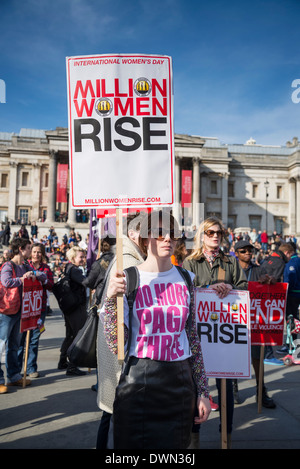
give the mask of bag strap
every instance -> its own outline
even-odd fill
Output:
[[[129,318],[128,337],[127,354],[128,356],[131,343],[132,329],[132,323],[133,307],[136,296],[140,281],[139,276],[138,270],[136,266],[132,266],[124,270],[126,278],[126,282],[127,286],[126,295],[129,308]]]
[[[5,264],[10,264],[12,267],[13,278],[16,278],[16,265],[13,261],[9,260],[10,261],[7,261],[1,265],[0,271],[0,273],[2,269]]]
[[[96,295],[95,300],[95,305],[98,306],[100,305],[102,298],[106,285],[110,272],[112,268],[113,263],[113,259],[112,259],[106,271],[105,276],[103,280],[102,286],[100,291],[98,295]]]
[[[191,297],[192,293],[192,290],[194,287],[192,280],[188,271],[180,266],[175,266],[185,282],[190,294]],[[192,320],[191,301],[189,307],[188,327],[189,333],[191,330],[192,324]]]
[[[105,290],[109,275],[113,265],[115,264],[116,256],[116,254],[111,260],[106,271],[106,272],[101,289],[98,295],[96,296],[95,301],[95,305],[102,307],[103,301],[102,302],[102,297],[105,291]],[[131,254],[127,253],[123,253],[123,260],[127,255],[131,257]]]
[[[66,264],[64,271],[64,275],[70,277],[70,272],[73,267],[72,262],[71,264],[70,262]]]

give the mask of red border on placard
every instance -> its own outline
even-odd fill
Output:
[[[146,58],[154,58],[168,60],[169,78],[169,101],[170,117],[173,115],[172,96],[171,64],[171,59],[169,56],[147,55],[131,54],[127,55],[120,54],[102,55],[67,57],[67,65],[68,73],[67,80],[69,100],[69,113],[68,111],[69,126],[70,169],[71,185],[71,189],[73,188],[73,162],[72,160],[73,156],[72,133],[72,125],[70,125],[72,121],[71,110],[70,62],[72,61],[79,60],[84,58],[92,60],[98,58],[109,58],[124,57],[129,58],[133,57]],[[119,204],[103,205],[96,204],[78,205],[74,205],[74,197],[73,190],[71,190],[72,201],[72,206],[78,208],[82,207],[91,208],[97,208],[110,207],[114,208],[123,207],[147,207],[172,205],[174,202],[174,172],[173,159],[174,155],[173,140],[173,119],[170,118],[170,124],[171,170],[171,194],[172,200],[170,203],[164,202],[150,204],[140,203],[142,204],[135,203],[123,205]]]

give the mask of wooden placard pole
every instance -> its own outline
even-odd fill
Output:
[[[226,394],[226,378],[221,378],[221,448],[224,449],[228,449],[227,434],[227,415]]]
[[[263,382],[263,378],[264,372],[263,374],[264,366],[264,351],[265,353],[264,345],[261,345],[260,348],[260,357],[259,370],[258,389],[258,396],[257,400],[258,404],[258,413],[261,413],[262,409],[262,396]]]
[[[24,371],[23,378],[23,388],[26,387],[26,380],[27,366],[28,360],[29,346],[30,334],[30,330],[27,330],[26,338],[25,353]]]
[[[117,297],[117,331],[118,353],[118,360],[124,360],[124,309],[123,294],[119,294]],[[116,265],[118,271],[123,271],[123,241],[122,234],[123,236],[122,223],[122,208],[117,208],[116,211]]]

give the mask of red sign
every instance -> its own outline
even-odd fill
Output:
[[[67,202],[67,191],[68,171],[68,164],[58,164],[57,169],[57,186],[56,201],[59,203],[63,203]]]
[[[107,218],[116,217],[116,209],[96,209],[96,215],[98,219],[101,218]],[[143,209],[141,208],[135,209],[137,208],[131,208],[127,209],[123,208],[122,211],[122,215],[124,216],[130,213],[144,212],[148,213],[152,211],[152,208]]]
[[[251,332],[251,345],[282,345],[283,341],[284,323],[288,285],[287,283],[277,283],[274,285],[267,285],[256,282],[248,282],[248,288],[250,296]]]
[[[33,281],[33,280],[24,278],[23,295],[22,305],[21,322],[21,333],[30,330],[38,328],[38,321],[41,315],[42,305],[43,291],[43,287],[38,280]]]
[[[183,207],[188,205],[191,204],[192,200],[192,171],[190,170],[182,170],[182,193],[181,197],[182,205]]]
[[[102,55],[66,57],[67,70],[69,131],[70,192],[69,202],[73,208],[103,208],[171,206],[174,202],[174,164],[175,160],[174,147],[173,114],[173,77],[171,57],[145,54],[106,54]],[[99,174],[102,174],[105,167],[105,175],[99,184]]]

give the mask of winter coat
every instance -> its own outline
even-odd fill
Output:
[[[114,252],[110,251],[105,253],[104,253],[92,264],[91,269],[87,277],[83,282],[84,286],[92,290],[96,290],[93,300],[99,297],[101,292],[103,283],[107,269],[110,263],[114,257]]]
[[[186,258],[183,263],[183,267],[195,274],[194,285],[200,287],[205,287],[213,284],[222,282],[231,284],[234,289],[241,290],[247,290],[247,282],[245,274],[239,263],[235,257],[225,255],[221,250],[218,255],[214,260],[212,268],[203,254],[197,259],[192,259]]]
[[[121,372],[122,364],[118,361],[118,357],[112,353],[109,349],[104,335],[102,323],[100,319],[98,324],[97,347],[97,360],[98,364],[97,368],[98,376],[98,382],[97,403],[100,409],[112,414],[113,412],[113,405],[115,394],[115,390],[118,384]],[[143,258],[137,246],[129,238],[125,237],[123,239],[123,270],[131,266],[135,266],[143,262]],[[111,269],[103,292],[102,303],[105,299],[110,277],[116,270],[116,258],[114,258],[110,267]]]
[[[289,261],[285,266],[283,277],[283,282],[287,282],[289,284],[288,293],[289,296],[294,297],[300,298],[300,258],[295,254]]]

